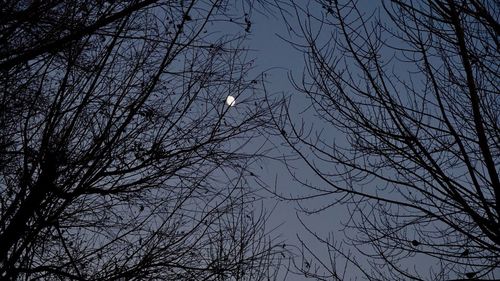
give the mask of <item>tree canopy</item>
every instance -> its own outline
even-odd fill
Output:
[[[263,99],[256,77],[251,77],[252,62],[246,59],[244,43],[247,25],[242,22],[254,5],[250,1],[237,5],[230,1],[4,1],[0,10],[0,174],[0,277],[5,280],[36,279],[55,280],[266,280],[273,277],[277,252],[274,240],[265,229],[266,212],[252,186],[246,180],[249,164],[265,152],[245,146],[269,123],[269,109],[254,105]],[[223,102],[228,94],[238,98],[238,107],[229,109]],[[225,25],[233,25],[238,31],[221,33],[219,29]]]

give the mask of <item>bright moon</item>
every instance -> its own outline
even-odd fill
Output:
[[[234,97],[229,95],[226,99],[226,104],[229,106],[234,106],[235,104],[235,99]]]

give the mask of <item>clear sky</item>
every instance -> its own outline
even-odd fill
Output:
[[[256,58],[256,71],[266,71],[268,82],[266,86],[269,93],[281,93],[291,98],[293,112],[299,120],[303,118],[307,124],[314,124],[316,129],[321,130],[321,121],[314,117],[311,111],[302,112],[310,103],[305,96],[295,90],[289,80],[290,75],[300,79],[304,69],[304,54],[294,48],[287,42],[280,37],[289,39],[287,28],[280,17],[276,18],[268,15],[253,13],[252,18],[252,27],[248,45],[252,50],[249,55]],[[298,237],[307,244],[321,258],[327,261],[328,255],[324,245],[317,242],[313,236],[306,231],[297,218],[298,215],[314,232],[325,238],[330,234],[334,236],[336,240],[342,241],[345,237],[342,231],[342,226],[349,218],[349,214],[345,206],[338,206],[332,207],[321,213],[308,216],[299,211],[298,202],[271,199],[266,201],[270,209],[277,203],[277,205],[269,222],[269,228],[278,225],[282,225],[275,231],[289,244],[299,245]],[[277,162],[268,161],[264,164],[265,168],[259,174],[260,178],[267,183],[276,187],[278,191],[285,195],[303,195],[310,194],[310,191],[294,180],[285,166]],[[299,161],[294,163],[297,175],[315,185],[322,186],[323,184],[303,162]],[[300,202],[304,206],[317,207],[331,203],[331,197],[317,198],[308,202]],[[368,12],[373,10],[377,5],[377,1],[362,0],[359,5]],[[329,126],[327,131],[323,132],[325,137],[338,140],[342,139],[341,135]],[[286,280],[305,280],[304,276],[287,275]],[[352,273],[346,276],[353,277],[360,276],[354,268]],[[312,12],[321,7],[311,6]],[[420,265],[426,264],[423,260],[417,260]],[[361,260],[366,257],[358,256]],[[286,153],[285,150],[277,153]]]
[[[292,105],[296,113],[302,112],[308,103],[305,97],[295,90],[289,80],[290,75],[300,77],[304,68],[304,55],[280,37],[288,38],[288,30],[281,18],[276,18],[271,16],[254,13],[251,35],[248,45],[253,50],[249,55],[256,58],[257,71],[266,71],[268,82],[265,86],[270,94],[276,93],[291,97]],[[342,238],[341,227],[341,222],[345,222],[348,217],[348,213],[343,206],[332,208],[320,214],[308,216],[300,212],[298,204],[292,201],[271,199],[266,201],[270,208],[277,204],[269,223],[269,228],[280,225],[276,232],[280,234],[293,251],[298,252],[295,247],[299,245],[298,237],[312,247],[320,257],[327,258],[327,253],[324,246],[320,244],[306,231],[297,218],[299,215],[315,232],[326,236],[330,233]],[[266,161],[264,170],[258,175],[267,183],[276,187],[278,191],[285,195],[303,195],[309,192],[297,182],[293,180],[289,172],[284,165],[274,161]],[[295,167],[297,173],[302,177],[316,184],[320,184],[319,180],[305,164],[298,161]],[[309,122],[314,122],[312,112],[305,112],[296,116]],[[304,280],[304,276],[296,276],[290,273],[285,280]],[[318,198],[311,202],[315,206],[325,203],[325,199]],[[326,133],[335,138],[335,132],[331,131]]]

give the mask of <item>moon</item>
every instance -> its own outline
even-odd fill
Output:
[[[229,95],[230,96],[227,96],[226,100],[226,104],[231,107],[235,105],[235,98],[233,96]]]

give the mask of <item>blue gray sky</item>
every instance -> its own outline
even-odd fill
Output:
[[[297,121],[304,119],[307,125],[314,124],[316,130],[322,130],[321,123],[310,110],[303,112],[308,106],[309,102],[305,96],[297,92],[290,82],[289,77],[300,78],[304,70],[304,55],[283,39],[290,39],[287,28],[281,18],[255,13],[252,16],[252,23],[251,35],[247,44],[251,50],[250,57],[255,57],[256,72],[265,71],[267,80],[266,88],[269,94],[282,94],[291,99],[292,114],[296,114]],[[309,216],[299,211],[299,206],[297,202],[276,199],[266,194],[270,198],[265,201],[268,209],[275,208],[267,227],[279,226],[274,233],[280,235],[287,245],[297,253],[299,242],[299,238],[311,247],[317,256],[327,261],[329,257],[324,245],[319,243],[301,224],[298,217],[320,236],[325,238],[332,234],[337,242],[343,241],[345,237],[342,231],[342,226],[349,218],[349,214],[345,206],[334,206],[323,212]],[[286,196],[306,195],[311,192],[294,180],[284,165],[278,162],[269,160],[264,163],[264,168],[259,175],[260,179],[273,187],[280,193]],[[323,184],[305,164],[298,161],[294,164],[294,171],[300,177],[307,180],[314,185],[321,186]],[[330,197],[316,198],[308,202],[302,202],[305,207],[317,207],[330,203]],[[381,2],[376,1],[360,0],[360,7],[369,13]],[[325,137],[340,140],[344,137],[330,127],[323,133]],[[362,276],[353,268],[347,269],[347,277],[354,278]],[[303,276],[289,274],[285,280],[306,280]],[[289,153],[284,149],[280,151],[276,151],[276,155]],[[416,261],[421,266],[426,263],[417,257]],[[309,6],[314,11],[322,7]],[[290,17],[290,23],[294,23],[294,18]],[[361,261],[364,257],[359,256]],[[281,142],[276,138],[277,143]],[[295,261],[300,262],[300,258]]]

